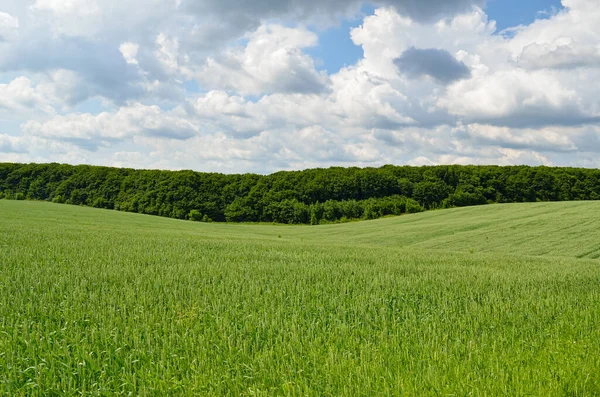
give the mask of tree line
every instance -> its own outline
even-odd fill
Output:
[[[200,221],[235,222],[271,222],[297,224],[318,224],[356,219],[375,219],[383,216],[417,212],[431,209],[499,203],[581,200],[600,200],[600,169],[516,166],[426,166],[420,167],[387,165],[379,168],[337,167],[299,171],[282,171],[270,175],[205,173],[190,171],[139,170],[85,165],[0,163],[0,199],[41,200]]]

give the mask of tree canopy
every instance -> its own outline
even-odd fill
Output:
[[[190,171],[139,170],[85,165],[0,163],[0,198],[42,200],[201,221],[236,222],[271,222],[297,224],[316,224],[357,219],[372,219],[388,215],[397,215],[430,209],[498,203],[545,201],[600,200],[600,169],[516,166],[428,166],[420,167],[387,165],[379,168],[337,167],[299,171],[282,171],[270,175],[205,173]]]

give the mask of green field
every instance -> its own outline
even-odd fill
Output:
[[[364,222],[319,226],[291,226],[204,224],[120,212],[38,202],[0,201],[0,395],[215,395],[368,396],[409,395],[498,396],[600,395],[600,202],[511,204],[444,210]]]

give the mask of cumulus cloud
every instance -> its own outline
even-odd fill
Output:
[[[578,148],[569,136],[569,132],[562,128],[524,129],[515,129],[504,127],[498,127],[486,125],[473,124],[466,127],[465,132],[474,143],[495,146],[499,146],[508,149],[521,150],[526,149],[533,150],[537,152],[575,152]]]
[[[447,51],[442,49],[419,49],[412,47],[403,52],[401,56],[395,59],[394,62],[401,72],[411,77],[420,77],[427,76],[443,84],[448,84],[458,80],[467,79],[471,76],[470,70],[463,62],[459,61]]]
[[[573,125],[591,123],[598,121],[598,115],[593,112],[587,112],[581,105],[582,101],[578,92],[571,87],[561,83],[554,73],[545,71],[531,72],[525,72],[521,70],[512,70],[483,75],[471,80],[459,82],[449,88],[447,94],[439,100],[438,104],[448,109],[450,113],[460,116],[466,123],[488,123],[497,125],[522,128],[529,127],[538,127],[550,125]]]
[[[178,0],[123,0],[119,1],[107,0],[25,0],[21,2],[26,9],[27,15],[39,25],[45,25],[54,34],[60,36],[91,38],[103,37],[108,38],[134,34],[142,37],[171,20],[176,14]]]
[[[128,64],[133,64],[137,66],[138,62],[136,58],[139,50],[139,45],[135,43],[126,42],[120,45],[119,49],[125,60]]]
[[[197,118],[205,131],[219,132],[236,137],[249,137],[257,135],[262,131],[268,129],[273,125],[273,121],[267,114],[261,113],[261,106],[246,100],[239,96],[230,96],[225,91],[209,91],[207,94],[198,98],[190,103],[189,107],[192,117]]]
[[[559,38],[551,44],[547,43],[541,44],[533,43],[524,47],[522,52],[519,57],[519,65],[531,69],[541,69],[545,68],[552,69],[572,69],[580,67],[600,67],[600,42],[590,45],[584,45],[576,43],[572,38]]]
[[[7,41],[16,37],[18,33],[19,23],[19,19],[9,14],[4,12],[0,12],[0,42]]]
[[[34,4],[31,7],[32,10],[46,10],[62,16],[64,15],[73,16],[85,16],[93,14],[97,14],[101,12],[101,8],[96,0],[36,0]]]
[[[49,153],[52,157],[53,161],[78,164],[87,162],[88,158],[88,152],[66,142],[60,142],[32,136],[16,136],[0,133],[0,161],[5,162],[47,162]]]
[[[4,135],[0,137],[2,159],[84,162],[112,165],[176,169],[180,168],[234,172],[260,172],[330,165],[357,165],[462,163],[598,165],[600,104],[597,100],[600,32],[600,12],[594,0],[563,0],[565,9],[545,19],[499,34],[479,0],[376,0],[377,9],[349,32],[351,40],[364,51],[360,60],[335,72],[325,73],[309,54],[318,43],[323,28],[359,11],[360,1],[332,0],[321,1],[263,0],[253,2],[170,0],[10,0],[0,15],[0,122]]]
[[[312,58],[302,52],[303,48],[314,46],[318,41],[317,35],[303,28],[289,28],[278,25],[263,25],[248,37],[248,44],[243,48],[232,49],[213,57],[209,58],[206,64],[199,72],[197,76],[205,87],[230,90],[234,90],[242,94],[256,94],[277,92],[290,93],[318,93],[324,91],[327,83],[327,76],[323,73],[317,72]]]
[[[157,106],[147,106],[136,103],[121,108],[115,113],[104,112],[97,115],[87,113],[79,114],[59,115],[47,121],[28,121],[21,126],[22,131],[28,135],[68,142],[92,150],[96,150],[101,146],[109,146],[113,143],[139,135],[179,140],[185,140],[197,134],[197,127],[183,117],[175,110],[168,112],[164,112]]]
[[[138,70],[124,60],[118,48],[111,48],[99,42],[79,38],[51,37],[37,37],[25,44],[17,42],[9,44],[8,50],[0,52],[0,71],[16,71],[34,73],[41,73],[50,72],[61,69],[70,71],[81,77],[91,94],[114,99],[119,102],[139,96],[143,91],[139,84],[142,78]]]
[[[356,0],[307,0],[303,1],[291,0],[261,0],[245,3],[233,0],[207,1],[183,0],[181,4],[184,9],[202,13],[208,13],[218,15],[226,15],[226,19],[236,15],[245,15],[249,19],[255,19],[260,20],[268,18],[285,17],[296,19],[307,19],[325,15],[334,16],[347,15],[355,11],[360,7],[361,2]],[[475,5],[483,5],[483,0],[375,0],[373,4],[391,6],[399,13],[419,21],[428,21],[470,10]]]
[[[35,86],[29,78],[22,76],[13,80],[7,84],[0,84],[0,114],[4,114],[7,117],[16,117],[30,115],[33,111],[41,112],[45,114],[54,114],[54,109],[51,105],[49,100],[39,88]]]
[[[25,143],[21,137],[12,136],[5,134],[0,134],[0,153],[27,153],[27,148]]]

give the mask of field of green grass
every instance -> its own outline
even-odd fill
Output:
[[[509,396],[600,396],[600,202],[572,202],[494,205],[437,211],[372,221],[322,226],[283,226],[198,223],[50,203],[0,200],[0,395],[78,395],[385,396],[394,395]]]

